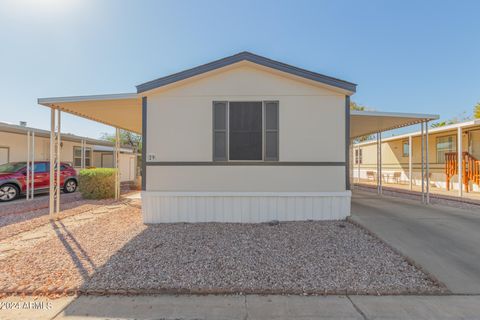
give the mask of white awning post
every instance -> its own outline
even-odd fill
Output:
[[[428,129],[428,121],[429,120],[425,121],[425,136],[426,134],[425,145],[426,149],[425,151],[426,175],[426,204],[430,204],[430,191],[429,189],[430,185],[430,181],[429,162],[429,145],[428,140],[429,142]]]
[[[81,152],[80,156],[81,161],[80,166],[81,169],[84,169],[85,160],[84,145],[84,141],[83,139],[79,142],[81,142]]]
[[[463,160],[462,153],[462,128],[458,126],[457,131],[457,156],[458,162],[457,160],[458,170],[458,181],[459,189],[458,193],[459,197],[463,197],[463,187],[462,182],[463,178],[462,165],[463,167],[462,160]]]
[[[55,188],[54,189],[54,184],[55,178],[54,180],[55,151],[55,144],[54,146],[55,138],[55,110],[52,106],[51,111],[51,118],[50,147],[50,153],[49,180],[49,213],[51,217],[54,214],[55,210],[54,192]]]
[[[410,134],[408,142],[409,144],[409,150],[408,148],[409,154],[409,178],[410,190],[414,189],[413,188],[413,184],[412,169],[412,140],[413,140],[411,135]]]
[[[382,194],[383,194],[382,181],[382,141],[381,132],[378,133],[379,139],[379,193]]]
[[[34,197],[35,183],[35,178],[34,180],[35,174],[35,132],[33,131],[32,130],[31,137],[32,143],[31,141],[32,146],[31,161],[31,182],[30,193],[31,191],[30,199],[33,199]]]
[[[376,172],[376,176],[377,190],[377,194],[379,194],[380,193],[379,188],[379,134],[377,131],[376,136],[376,146],[377,150],[376,158],[377,156],[376,167],[377,165]]]
[[[119,163],[119,159],[120,139],[120,129],[116,128],[115,139],[114,161],[114,163],[116,171],[115,178],[115,198],[117,201],[120,197],[120,182]]]
[[[52,217],[54,213],[60,213],[60,149],[61,148],[60,143],[60,126],[61,122],[60,117],[61,112],[52,106],[51,111],[51,121],[50,144],[50,168],[49,203],[49,212]]]
[[[61,165],[61,112],[58,108],[57,115],[57,139],[56,143],[57,151],[56,175],[56,213],[60,213],[60,197],[61,181],[60,177]]]
[[[424,177],[425,179],[424,172],[424,152],[425,154],[424,145],[425,140],[424,135],[424,123],[422,120],[421,125],[421,191],[422,203],[425,203],[425,197],[424,188],[425,190],[424,181]]]
[[[358,183],[360,183],[360,158],[361,160],[360,155],[360,146],[358,146],[357,149],[357,163],[358,179]]]
[[[27,131],[27,157],[26,176],[26,199],[29,200],[30,192],[30,131]]]

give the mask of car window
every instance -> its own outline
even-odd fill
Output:
[[[47,163],[35,163],[34,169],[35,173],[44,173],[48,171]]]
[[[11,173],[16,172],[26,166],[26,163],[24,162],[10,162],[12,163],[8,163],[0,165],[0,173]]]

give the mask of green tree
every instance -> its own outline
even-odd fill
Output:
[[[477,102],[477,103],[474,107],[473,117],[476,119],[480,118],[480,102]]]
[[[136,153],[141,153],[142,149],[142,139],[141,135],[133,133],[129,131],[123,130],[121,128],[120,133],[120,145],[126,147],[131,147],[134,151]],[[101,139],[113,142],[114,144],[115,140],[115,134],[106,133],[102,133]]]
[[[351,101],[350,102],[350,110],[361,111],[368,111],[369,109],[365,106],[355,103],[357,102]],[[357,143],[369,140],[370,140],[374,137],[371,135],[366,135],[368,136],[359,137],[353,140],[353,143]]]
[[[472,119],[472,116],[468,115],[466,111],[465,111],[450,119],[435,122],[430,125],[431,128],[441,127],[449,125],[467,121]],[[480,115],[480,103],[475,106],[474,111],[474,117],[476,117],[477,107],[479,110],[479,117]]]
[[[367,108],[364,106],[360,105],[353,101],[351,101],[350,104],[350,108],[351,110],[362,111],[367,111]]]

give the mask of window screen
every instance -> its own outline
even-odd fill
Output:
[[[450,136],[438,137],[436,141],[437,157],[437,163],[445,163],[445,153],[455,152],[456,150],[456,138],[455,134]]]
[[[265,102],[265,161],[277,161],[279,152],[279,117],[278,102]]]
[[[213,107],[213,135],[214,133],[213,142],[213,159],[216,161],[227,161],[227,102],[214,102]]]
[[[359,148],[355,149],[355,164],[362,164],[362,149],[357,149]]]
[[[77,146],[75,146],[74,148],[73,161],[74,159],[73,163],[74,167],[81,167],[82,165],[82,148]],[[87,167],[91,166],[91,148],[89,147],[87,148],[85,148],[85,167]]]
[[[229,111],[229,160],[262,160],[262,142],[263,138],[262,133],[262,102],[230,102]]]
[[[407,141],[403,141],[402,144],[402,152],[403,157],[409,157],[409,142]]]

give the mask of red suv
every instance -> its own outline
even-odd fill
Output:
[[[26,193],[27,173],[26,162],[13,162],[0,165],[0,202],[13,200],[21,194]],[[34,163],[34,185],[35,193],[48,192],[49,188],[50,176],[49,170],[50,164],[48,161],[40,161]],[[64,192],[69,193],[73,192],[77,189],[78,182],[75,169],[66,163],[61,163],[60,183]]]

